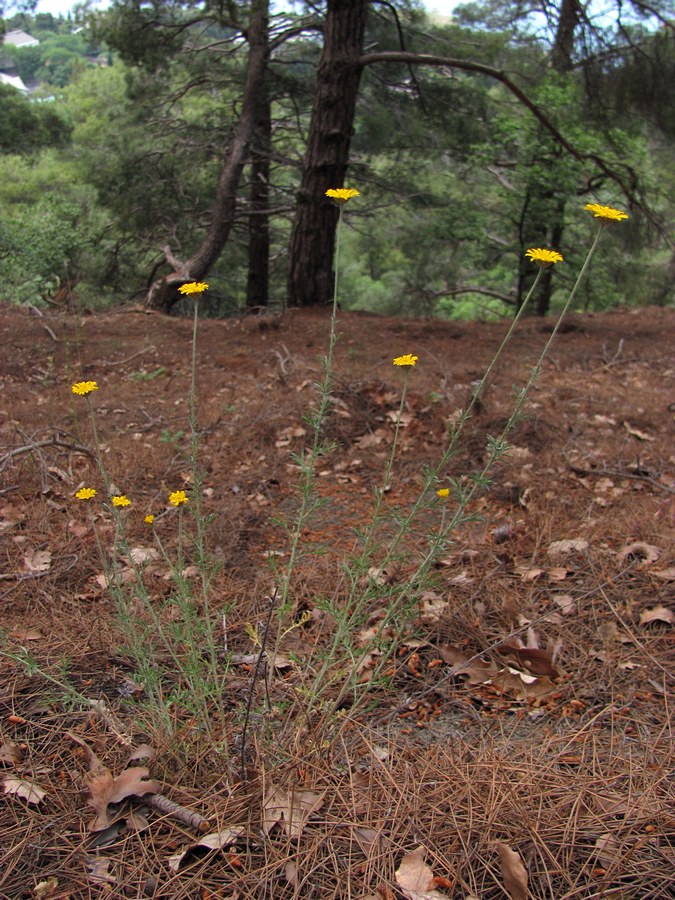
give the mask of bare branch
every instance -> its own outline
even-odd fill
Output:
[[[385,51],[361,56],[359,63],[363,67],[383,62],[395,62],[411,65],[425,65],[443,68],[454,69],[481,74],[500,82],[515,96],[524,107],[528,109],[552,136],[559,145],[580,162],[591,161],[609,178],[617,184],[631,203],[642,206],[635,195],[636,177],[634,171],[626,164],[624,168],[628,181],[613,169],[600,157],[595,154],[581,152],[568,141],[539,106],[533,102],[521,88],[503,71],[477,62],[426,54],[420,54],[398,51]]]

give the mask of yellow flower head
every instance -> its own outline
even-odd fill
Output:
[[[584,209],[593,212],[595,218],[599,218],[608,221],[619,221],[630,218],[628,214],[622,211],[607,206],[589,203],[585,205]]]
[[[113,506],[118,507],[126,507],[131,505],[131,501],[127,497],[126,495],[118,495],[112,497],[112,502]]]
[[[326,196],[332,199],[338,203],[345,203],[355,197],[360,196],[360,192],[356,189],[342,188],[336,189],[329,189],[325,192]]]
[[[79,382],[72,385],[72,392],[77,395],[85,396],[94,391],[98,390],[98,386],[96,381],[82,381],[84,382]]]
[[[199,295],[208,289],[208,283],[192,282],[184,284],[178,289],[181,294],[188,295]]]
[[[154,514],[149,514],[145,516],[144,521],[147,525],[152,525],[154,522],[155,517]]]
[[[75,493],[75,497],[80,500],[91,500],[97,493],[96,489],[83,487]]]
[[[187,504],[188,500],[185,491],[181,490],[173,492],[169,495],[169,503],[175,507],[177,507],[183,504]]]
[[[436,491],[438,497],[442,499],[447,499],[449,496],[450,492],[449,488],[441,488]]]
[[[563,257],[559,252],[543,248],[531,248],[526,251],[525,256],[529,257],[531,261],[543,267],[563,261]]]
[[[418,356],[407,354],[402,356],[398,357],[393,360],[393,365],[401,367],[414,367],[418,360]]]

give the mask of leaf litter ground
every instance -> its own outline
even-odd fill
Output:
[[[646,309],[574,316],[556,343],[490,491],[473,503],[474,521],[458,533],[420,601],[414,629],[403,639],[387,685],[375,684],[369,713],[351,716],[346,708],[338,737],[324,744],[299,725],[303,650],[325,639],[327,624],[315,601],[338,583],[341,559],[354,547],[354,529],[366,523],[388,450],[402,382],[391,358],[413,352],[421,361],[412,372],[400,448],[386,502],[401,509],[415,500],[421,464],[435,463],[447,429],[499,344],[506,324],[457,324],[340,314],[333,410],[326,428],[338,446],[320,471],[319,490],[326,503],[310,523],[292,600],[307,622],[288,637],[266,713],[262,685],[247,736],[245,781],[238,766],[243,715],[256,653],[246,626],[263,618],[272,584],[268,558],[287,552],[286,538],[271,517],[297,508],[291,453],[300,451],[330,322],[322,309],[210,323],[200,329],[198,376],[206,511],[215,515],[207,540],[221,567],[213,593],[229,612],[228,646],[237,661],[228,679],[229,726],[217,741],[207,741],[202,725],[176,708],[173,741],[148,733],[134,706],[143,693],[121,644],[88,519],[72,493],[95,478],[88,427],[69,390],[74,380],[97,379],[96,416],[108,468],[117,487],[135,501],[128,532],[140,557],[152,546],[142,516],[162,509],[169,491],[190,487],[186,435],[191,323],[129,308],[98,316],[33,315],[5,307],[1,312],[0,522],[2,626],[11,652],[27,652],[54,678],[64,672],[91,703],[87,710],[66,705],[57,687],[0,657],[0,897],[314,898],[655,898],[672,896],[674,831],[670,707],[675,602],[673,400],[675,311]],[[487,435],[497,433],[509,415],[514,386],[524,383],[550,328],[548,321],[526,320],[497,371],[447,475],[465,477],[480,466]],[[161,601],[169,591],[163,568],[149,557],[146,572],[151,595]],[[371,576],[396,584],[409,574],[404,560]],[[175,520],[161,521],[166,543],[175,538]],[[409,536],[410,548],[425,546],[422,530]]]

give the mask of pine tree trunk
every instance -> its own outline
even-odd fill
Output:
[[[267,306],[269,298],[269,263],[270,243],[269,220],[269,183],[272,128],[270,101],[266,83],[258,98],[259,106],[256,116],[256,125],[251,147],[251,173],[248,263],[246,306],[248,311]]]
[[[164,249],[166,259],[176,271],[153,282],[147,294],[146,305],[150,308],[168,312],[180,297],[178,289],[183,283],[205,279],[222,252],[234,223],[238,187],[256,125],[257,113],[261,105],[260,97],[265,88],[265,79],[269,55],[269,0],[252,0],[250,26],[247,32],[249,47],[247,71],[243,94],[241,114],[222,166],[216,189],[209,228],[200,247],[190,259],[183,261],[176,260],[168,247]]]
[[[362,69],[359,63],[363,42],[367,13],[367,0],[328,0],[323,50],[319,65],[310,128],[289,248],[288,306],[299,307],[329,303],[333,294],[333,256],[338,210],[325,196],[325,190],[343,186],[348,163],[355,111]]]

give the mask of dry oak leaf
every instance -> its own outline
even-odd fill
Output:
[[[671,625],[675,624],[675,615],[672,610],[662,605],[659,605],[652,608],[648,608],[641,613],[639,621],[641,625],[649,624],[655,622],[662,622]]]
[[[11,766],[15,766],[20,764],[22,760],[22,752],[19,746],[9,739],[0,743],[0,764]]]
[[[641,560],[643,564],[649,564],[657,560],[660,555],[660,549],[654,545],[650,545],[645,542],[640,541],[636,541],[625,545],[619,550],[617,555],[620,562],[626,562],[634,559]]]
[[[48,898],[53,897],[59,887],[58,879],[54,876],[50,876],[48,879],[40,881],[34,888],[34,896],[35,900],[48,900]]]
[[[499,857],[503,880],[505,889],[511,900],[528,900],[529,896],[528,885],[528,876],[520,855],[506,844],[499,842],[496,846]]]
[[[515,640],[511,639],[503,642],[495,648],[500,655],[514,658],[518,667],[531,675],[557,677],[561,674],[559,669],[553,663],[552,652],[533,647],[524,647]]]
[[[24,566],[29,572],[40,573],[46,572],[50,569],[51,563],[51,552],[47,550],[31,550],[23,557]]]
[[[12,794],[21,798],[32,804],[37,804],[41,802],[48,793],[36,784],[30,781],[11,776],[3,779],[4,793]]]
[[[308,790],[298,790],[292,789],[288,791],[282,787],[271,786],[271,791],[265,795],[263,829],[268,835],[275,825],[279,824],[290,838],[299,838],[306,823],[312,813],[318,811],[323,804],[323,793],[319,794]]]
[[[582,552],[588,549],[589,545],[588,541],[584,539],[566,539],[552,542],[547,549],[547,554],[552,555],[566,555],[575,552]]]
[[[244,834],[244,830],[243,826],[227,827],[219,832],[214,832],[203,836],[198,841],[179,853],[169,858],[169,866],[173,871],[177,872],[185,859],[193,854],[195,850],[202,847],[208,850],[220,850],[234,844]]]
[[[404,856],[395,874],[396,882],[401,891],[408,900],[448,900],[447,896],[435,890],[434,885],[434,876],[431,869],[425,864],[426,848],[420,844],[416,849]]]
[[[650,573],[653,576],[663,580],[670,581],[675,581],[675,566],[663,569],[657,570],[652,569]]]
[[[97,831],[107,828],[113,820],[108,813],[108,805],[118,803],[130,796],[143,796],[149,793],[158,793],[161,788],[160,783],[153,779],[149,779],[149,770],[145,767],[131,767],[124,770],[117,778],[104,766],[100,766],[85,774],[85,781],[91,795],[87,803],[95,809],[96,817],[90,826],[90,830]]]

